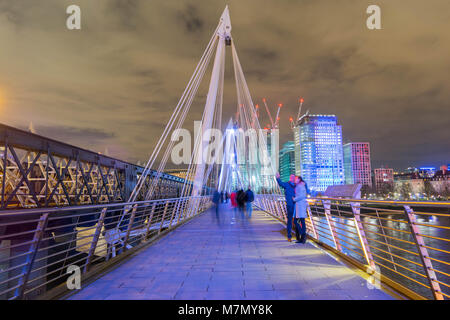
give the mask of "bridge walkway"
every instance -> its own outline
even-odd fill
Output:
[[[304,244],[290,243],[285,238],[284,225],[260,211],[254,211],[251,219],[247,219],[231,209],[228,204],[222,204],[218,220],[213,209],[196,218],[165,236],[151,246],[140,251],[116,268],[85,287],[69,299],[119,300],[126,299],[173,299],[208,300],[215,299],[238,300],[266,300],[271,299],[294,300],[329,299],[395,299],[380,289],[368,289],[366,281],[356,273],[331,257],[327,253],[308,242]]]

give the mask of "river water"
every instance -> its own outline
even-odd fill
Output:
[[[430,290],[416,282],[429,285],[428,279],[418,274],[426,275],[421,260],[418,254],[418,250],[405,218],[405,214],[392,214],[380,212],[380,219],[375,215],[362,212],[361,218],[369,245],[375,261],[383,266],[378,265],[382,274],[427,298],[433,298]],[[426,246],[450,252],[450,220],[449,216],[422,215],[416,214],[416,222],[430,226],[418,226],[420,234],[441,239],[423,237]],[[343,214],[340,216],[332,215],[337,236],[340,241],[344,253],[366,264],[352,216]],[[450,277],[445,274],[450,274],[450,254],[445,252],[426,248],[430,257],[441,261],[431,260],[433,268],[444,273],[436,272],[437,279],[446,284],[450,284]],[[322,214],[317,215],[317,211],[324,212],[313,208],[313,216],[319,240],[333,247],[335,246],[330,235],[328,224],[326,217]],[[450,295],[450,291],[447,286],[440,284],[441,291]],[[445,228],[437,228],[432,226],[447,227]],[[394,221],[386,219],[399,220]]]

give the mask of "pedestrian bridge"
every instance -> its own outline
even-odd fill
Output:
[[[332,257],[328,253],[309,242],[302,244],[287,241],[284,231],[285,227],[278,221],[263,211],[255,211],[249,220],[246,215],[233,211],[228,204],[222,204],[219,216],[211,209],[162,238],[151,246],[141,250],[111,271],[89,284],[68,299],[172,299],[195,300],[228,299],[237,300],[248,299],[252,300],[283,299],[305,300],[318,299],[395,299],[392,295],[373,286],[357,273]]]
[[[308,241],[305,245],[288,242],[285,235],[286,215],[276,208],[284,206],[283,197],[279,195],[256,195],[253,216],[249,219],[239,211],[235,212],[226,204],[221,204],[218,216],[212,207],[211,196],[191,197],[73,207],[27,209],[0,212],[0,299],[7,299],[229,299],[449,299],[449,249],[448,203],[436,202],[401,202],[348,199],[313,198],[309,200],[307,225]],[[73,290],[73,277],[81,276],[81,290]]]
[[[448,222],[450,204],[445,202],[371,201],[354,196],[350,199],[324,197],[309,199],[306,224],[310,241],[305,245],[286,242],[283,231],[287,216],[284,198],[275,180],[276,165],[270,160],[266,129],[262,131],[231,32],[231,19],[226,8],[162,134],[153,148],[145,168],[9,127],[0,125],[0,174],[2,179],[0,214],[0,299],[48,299],[65,298],[70,291],[72,299],[388,299],[404,296],[413,299],[450,299],[450,226]],[[200,130],[195,139],[185,179],[167,175],[164,171],[195,97],[213,56],[214,60]],[[223,130],[222,112],[226,47],[231,49],[237,92],[237,112],[228,122],[223,139],[223,161],[218,153],[210,152],[209,129]],[[256,193],[254,217],[248,220],[223,205],[219,218],[210,211],[212,190],[229,191],[250,186]],[[69,282],[81,276],[82,289],[74,292]],[[392,289],[391,293],[367,285],[365,277],[371,277],[373,284]],[[250,145],[241,144],[246,134],[254,132]],[[275,125],[270,131],[271,139],[277,135]]]

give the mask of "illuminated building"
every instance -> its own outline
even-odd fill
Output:
[[[422,178],[432,178],[436,173],[436,168],[434,167],[420,167],[419,169],[419,173]]]
[[[303,179],[307,182],[311,190],[316,191],[325,191],[328,186],[335,185],[340,185],[345,183],[344,172],[342,139],[342,128],[337,122],[337,117],[334,115],[307,115],[302,118],[294,128],[295,160],[295,170],[297,175],[301,175]]]
[[[393,169],[387,168],[376,168],[378,169],[374,169],[374,171],[375,185],[377,190],[381,190],[383,189],[385,185],[389,185],[392,189],[394,185],[394,182]]]
[[[358,184],[365,185],[371,187],[372,185],[371,171],[370,148],[370,144],[367,142],[351,142],[353,143],[348,143],[343,146],[344,161],[345,183],[348,184]]]
[[[284,144],[282,149],[280,150],[279,163],[279,170],[280,176],[282,181],[288,181],[291,174],[295,174],[295,151],[294,141],[288,141],[288,142]]]

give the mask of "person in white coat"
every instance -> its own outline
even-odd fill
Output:
[[[294,199],[295,207],[295,217],[294,222],[296,230],[297,243],[306,243],[306,228],[305,219],[307,216],[307,194],[310,193],[306,183],[300,176],[297,176],[296,179],[295,195]]]

